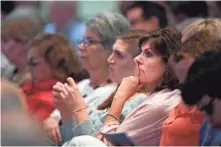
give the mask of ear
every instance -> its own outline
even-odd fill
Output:
[[[155,16],[151,16],[149,20],[153,26],[157,27],[155,28],[160,28],[160,24],[159,19]]]

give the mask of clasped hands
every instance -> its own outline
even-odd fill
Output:
[[[78,87],[73,79],[69,77],[67,80],[67,83],[64,83],[58,82],[53,86],[53,90],[52,95],[53,93],[53,99],[56,106],[58,110],[63,111],[68,111],[72,113],[73,113],[79,110],[86,108],[86,105],[84,99],[83,99],[81,94],[78,88]]]

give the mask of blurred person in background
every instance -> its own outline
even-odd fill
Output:
[[[166,27],[168,23],[167,16],[165,8],[161,5],[155,2],[145,1],[135,1],[127,10],[126,15],[131,24],[131,28],[137,30],[135,29],[139,29],[149,31],[153,31],[159,28],[161,28]]]
[[[27,46],[30,40],[34,38],[37,34],[41,32],[41,29],[40,24],[33,20],[25,17],[19,17],[12,19],[6,20],[3,22],[1,36],[1,50],[4,55],[8,58],[15,67],[14,68],[9,75],[9,73],[2,75],[2,76],[6,78],[20,86],[22,86],[25,81],[31,79],[30,75],[27,70],[27,66],[26,57],[27,56],[26,52]],[[7,65],[6,63],[6,68],[8,68]],[[1,73],[5,72],[3,70]]]
[[[109,66],[107,60],[112,52],[112,47],[115,41],[117,36],[125,34],[129,32],[130,25],[127,19],[121,15],[117,13],[109,12],[102,12],[90,19],[86,24],[86,31],[82,40],[79,45],[81,56],[82,66],[87,70],[89,74],[89,78],[84,80],[80,81],[77,85],[81,94],[81,99],[86,102],[88,110],[92,110],[89,112],[92,113],[93,108],[96,110],[97,105],[101,103],[116,89],[117,85],[110,80],[109,75]],[[58,122],[60,121],[62,116],[62,123],[61,130],[63,128],[62,141],[64,141],[71,139],[64,136],[72,136],[73,134],[71,129],[66,129],[67,127],[80,125],[75,121],[71,121],[73,116],[69,112],[64,106],[60,107],[61,104],[58,103],[57,110],[52,113],[50,117],[45,122],[45,128],[50,128],[46,131],[50,133],[52,138],[57,138],[55,134],[60,134],[58,126]],[[74,135],[79,136],[82,132],[76,129]],[[97,125],[101,125],[98,119],[96,126]],[[71,116],[67,120],[65,116]],[[57,142],[58,139],[52,139]],[[63,85],[62,82],[58,85]],[[80,127],[75,127],[77,129]]]
[[[205,114],[205,118],[208,123],[207,125],[203,125],[201,129],[199,143],[200,141],[200,146],[221,146],[221,117],[220,113],[221,109],[221,89],[220,91],[221,83],[221,46],[219,46],[218,51],[207,52],[195,60],[191,66],[189,70],[186,78],[184,82],[181,87],[183,101],[188,105],[193,106],[191,105],[196,105],[199,110]]]
[[[202,1],[184,1],[182,2],[176,2],[178,3],[176,7],[171,9],[174,9],[172,10],[176,21],[177,22],[176,27],[179,31],[183,32],[184,28],[189,25],[195,21],[200,18],[205,18],[209,16],[209,9],[207,3],[208,2]]]
[[[15,3],[12,1],[1,1],[1,20],[3,21],[7,16],[7,15],[13,11],[15,7]]]
[[[128,8],[135,2],[133,1],[129,1],[119,0],[118,3],[118,8],[123,15],[126,16],[126,14],[128,10]]]
[[[63,33],[64,36],[71,41],[75,47],[76,51],[79,52],[78,49],[77,43],[81,40],[85,32],[85,23],[77,17],[77,2],[75,1],[50,1],[49,4],[49,23],[44,27],[44,31],[50,33],[59,33],[57,32]]]
[[[210,17],[221,18],[221,1],[206,1],[209,9],[209,15]]]
[[[6,146],[46,146],[53,145],[48,142],[44,136],[44,134],[40,126],[27,112],[23,93],[16,86],[9,82],[5,80],[1,80],[1,145]]]
[[[199,19],[185,29],[183,33],[182,42],[182,46],[181,50],[173,55],[170,61],[173,68],[178,78],[180,83],[183,83],[190,67],[196,58],[197,58],[207,51],[213,51],[219,49],[221,44],[220,45],[221,35],[220,37],[221,29],[221,23],[220,19]],[[177,146],[179,145],[184,146],[194,146],[199,145],[198,137],[203,135],[201,125],[202,120],[202,116],[194,105],[189,107],[182,101],[177,105],[171,112],[169,116],[163,125],[163,131],[161,139],[161,146]],[[203,122],[202,126],[207,126],[207,124]],[[211,135],[215,137],[216,132]]]
[[[40,34],[31,41],[27,48],[27,59],[26,57],[29,72],[31,73],[32,79],[24,83],[22,89],[25,94],[25,99],[29,112],[40,122],[48,118],[51,113],[55,108],[52,98],[52,88],[55,83],[59,81],[61,82],[65,81],[67,77],[72,77],[77,80],[81,80],[81,78],[79,79],[81,68],[80,61],[71,43],[62,36],[57,34]]]

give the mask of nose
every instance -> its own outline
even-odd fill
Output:
[[[135,57],[134,61],[139,65],[143,63],[141,55],[137,55],[139,56]]]
[[[79,47],[80,52],[85,52],[86,48],[85,49],[84,43],[81,43],[80,42]]]
[[[113,64],[114,63],[113,54],[113,53],[108,57],[107,61],[109,64]]]

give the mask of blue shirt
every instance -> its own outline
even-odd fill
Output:
[[[78,46],[78,42],[82,40],[86,29],[86,26],[84,22],[79,20],[77,21],[72,21],[72,23],[68,26],[70,27],[65,28],[62,33],[64,33],[65,37],[71,41],[72,41],[73,44],[78,54],[79,54]],[[51,23],[49,24],[47,24],[44,28],[44,32],[51,33],[57,33],[56,27],[55,24]]]
[[[216,129],[212,127],[209,123],[203,122],[203,123],[200,130],[200,136],[199,143],[200,141],[200,146],[220,146],[221,144],[221,130]]]

